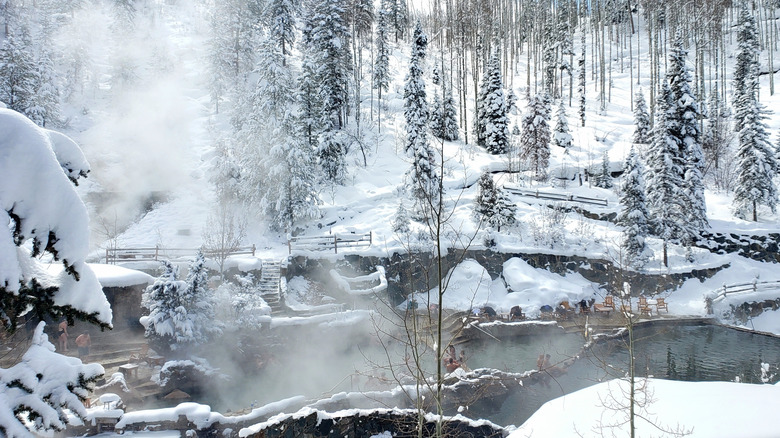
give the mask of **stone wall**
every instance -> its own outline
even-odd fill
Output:
[[[701,240],[696,245],[719,254],[735,253],[744,257],[759,261],[776,263],[780,263],[780,233],[769,233],[766,235],[741,235],[733,233],[704,233]]]
[[[599,259],[589,259],[584,257],[546,254],[541,253],[531,254],[500,253],[489,250],[478,250],[456,251],[448,251],[443,263],[443,270],[445,274],[453,267],[465,259],[474,259],[488,270],[493,280],[502,274],[503,263],[513,257],[519,257],[535,268],[546,269],[557,274],[578,273],[590,281],[602,286],[607,291],[612,292],[611,285],[629,281],[633,286],[634,293],[654,294],[666,290],[674,290],[688,279],[696,278],[702,281],[712,276],[726,266],[665,275],[653,275],[619,270],[611,261]],[[330,277],[329,271],[334,268],[345,275],[362,275],[376,271],[374,266],[381,265],[385,267],[388,281],[388,294],[393,303],[400,303],[411,290],[427,290],[435,285],[437,275],[435,261],[431,253],[422,253],[413,255],[396,253],[389,257],[364,257],[357,255],[347,255],[336,261],[329,259],[318,259],[301,256],[290,257],[286,277],[302,276],[325,284],[329,294],[338,296],[339,290]]]

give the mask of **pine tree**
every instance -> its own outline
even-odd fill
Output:
[[[32,48],[30,38],[24,34],[20,36],[9,35],[3,42],[0,52],[0,101],[4,102],[8,107],[29,117],[28,111],[34,107],[35,92],[38,81],[35,61],[31,54]]]
[[[478,114],[478,139],[479,145],[485,147],[490,154],[502,154],[507,152],[509,148],[509,131],[508,108],[503,88],[500,59],[498,53],[494,50],[486,67],[481,94],[482,98]]]
[[[556,124],[554,129],[553,138],[553,143],[554,145],[568,150],[572,145],[572,137],[570,132],[566,115],[565,106],[563,100],[561,100],[558,108]]]
[[[738,19],[737,38],[737,43],[738,47],[733,76],[733,97],[732,101],[736,106],[741,102],[745,102],[744,95],[749,94],[754,94],[755,90],[749,88],[758,86],[757,81],[750,81],[748,77],[759,70],[758,58],[759,52],[758,32],[755,19],[749,10],[747,2],[741,2],[741,6]],[[740,113],[738,108],[734,118],[734,131],[737,133],[741,132],[743,121],[745,115]]]
[[[275,41],[283,56],[283,65],[286,65],[286,56],[291,55],[291,50],[295,41],[295,18],[298,12],[296,2],[292,0],[272,0],[267,4],[265,14],[270,37]]]
[[[378,15],[375,44],[376,48],[376,56],[374,64],[373,77],[373,87],[378,90],[378,99],[380,103],[380,110],[383,92],[387,92],[389,88],[390,75],[389,68],[389,54],[390,50],[388,44],[389,22],[388,0],[382,0]]]
[[[642,91],[640,90],[635,94],[634,117],[635,130],[631,141],[636,144],[648,144],[652,141],[651,130],[652,129],[650,117]]]
[[[603,155],[601,168],[599,173],[596,177],[595,186],[608,189],[613,187],[612,179],[609,162],[609,158],[606,152]]]
[[[741,96],[741,101],[736,103],[742,119],[742,129],[738,135],[739,146],[737,152],[737,178],[734,196],[734,205],[736,216],[747,219],[748,213],[752,211],[752,220],[757,222],[757,205],[765,205],[775,212],[777,203],[778,193],[774,180],[780,170],[776,150],[772,147],[764,120],[768,118],[766,111],[758,101],[753,90],[757,89],[757,72],[754,67],[746,77],[746,91]]]
[[[502,226],[507,226],[515,223],[516,205],[510,201],[504,191],[497,187],[490,173],[486,171],[482,175],[478,183],[479,189],[475,202],[474,212],[475,220],[499,231]]]
[[[394,233],[400,236],[408,236],[411,232],[409,215],[406,209],[402,200],[399,204],[392,222],[392,229]]]
[[[325,180],[334,184],[343,184],[346,180],[347,176],[346,161],[346,151],[345,140],[341,132],[331,128],[323,132],[320,139],[317,151],[318,162],[323,173]]]
[[[628,263],[636,267],[640,265],[643,260],[642,255],[645,250],[645,238],[648,233],[648,213],[645,199],[644,168],[638,156],[632,148],[626,160],[623,176],[622,194],[620,199],[621,209],[616,222],[623,227],[623,239],[621,245],[627,258]]]
[[[542,95],[537,95],[530,100],[526,113],[522,119],[522,129],[520,139],[520,154],[523,159],[527,160],[537,180],[542,181],[547,178],[546,172],[549,165],[550,149],[549,145],[551,135],[549,125],[550,110],[547,97]]]
[[[583,128],[585,126],[586,108],[586,70],[585,55],[586,51],[585,38],[586,33],[583,28],[581,35],[581,55],[578,61],[579,70],[578,77],[579,112],[580,121]]]
[[[436,168],[436,159],[427,137],[428,121],[429,117],[426,96],[425,86],[421,64],[426,54],[427,38],[418,21],[414,34],[408,74],[407,73],[404,90],[404,114],[406,122],[406,154],[412,158],[412,166],[407,175],[410,180],[413,194],[417,202],[418,212],[422,214],[425,207],[438,190],[439,178]]]
[[[347,24],[343,2],[339,0],[319,0],[314,11],[308,11],[311,15],[310,36],[311,42],[319,53],[317,58],[320,63],[319,74],[317,79],[322,89],[321,95],[324,100],[323,108],[335,129],[342,129],[346,123],[346,110],[348,103],[348,94],[352,57],[349,49],[351,36]],[[334,145],[335,136],[330,135],[330,143]],[[332,147],[331,152],[336,152]]]
[[[668,77],[672,97],[671,116],[671,134],[675,139],[679,150],[678,154],[682,162],[683,195],[682,202],[687,216],[683,228],[684,234],[682,238],[688,246],[700,235],[700,232],[709,227],[707,219],[703,177],[704,159],[701,143],[701,138],[699,121],[700,113],[697,101],[691,89],[691,80],[690,73],[686,65],[687,53],[683,46],[682,39],[678,34],[670,55]]]
[[[182,302],[187,310],[188,318],[191,322],[191,330],[177,334],[176,346],[178,350],[183,345],[199,346],[207,343],[214,339],[222,333],[221,325],[215,321],[215,307],[216,303],[214,293],[208,286],[208,271],[205,265],[205,256],[200,250],[194,260],[190,263],[187,278],[183,281],[186,285],[182,297]]]
[[[177,340],[180,334],[192,329],[186,313],[185,305],[182,301],[182,295],[187,286],[185,282],[178,279],[178,269],[167,261],[162,261],[163,271],[156,281],[146,289],[142,296],[142,307],[149,310],[149,314],[141,318],[141,323],[145,328],[145,335],[153,349],[161,353],[169,353],[175,349]]]
[[[668,266],[667,244],[679,239],[682,235],[682,227],[686,221],[684,200],[682,191],[684,186],[682,169],[684,165],[679,154],[677,139],[673,136],[671,119],[674,115],[671,105],[672,99],[671,91],[667,82],[663,82],[657,99],[653,129],[653,140],[648,151],[646,185],[648,207],[650,222],[655,234],[663,240],[663,258],[664,266]]]
[[[492,175],[486,171],[482,173],[482,174],[478,182],[478,193],[475,202],[474,212],[475,218],[478,222],[488,224],[495,213],[495,207],[498,202],[498,193]]]

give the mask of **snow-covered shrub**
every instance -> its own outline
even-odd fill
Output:
[[[198,358],[193,358],[196,360],[187,360],[167,361],[161,368],[158,374],[152,376],[152,381],[162,387],[170,389],[177,389],[202,386],[205,382],[217,380],[224,380],[228,378],[217,369],[210,366],[206,360]]]
[[[532,217],[529,223],[529,230],[534,241],[538,245],[548,246],[553,249],[556,244],[561,244],[564,242],[566,233],[565,226],[567,219],[568,213],[563,206],[557,204],[551,207],[545,206],[540,206],[538,214]]]
[[[243,276],[237,276],[233,282],[224,282],[217,289],[216,294],[219,305],[218,312],[218,319],[223,322],[228,330],[233,331],[240,329],[261,329],[263,325],[267,325],[270,321],[271,308],[260,295],[260,291],[253,274],[249,273]]]

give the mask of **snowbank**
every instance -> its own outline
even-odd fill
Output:
[[[141,285],[145,286],[153,283],[156,280],[151,276],[143,272],[115,265],[99,264],[88,264],[96,276],[98,280],[103,287],[127,287]]]
[[[647,394],[652,398],[646,407],[636,412],[644,418],[636,418],[637,437],[674,436],[661,430],[691,431],[689,437],[697,438],[718,437],[773,437],[778,435],[776,418],[777,402],[780,397],[780,385],[757,385],[726,382],[677,382],[650,378]],[[522,438],[534,436],[555,437],[582,437],[629,436],[629,427],[626,409],[608,408],[612,406],[627,406],[628,381],[613,380],[589,387],[547,402],[519,428],[510,434],[508,438]],[[643,397],[643,392],[637,392],[639,398]]]

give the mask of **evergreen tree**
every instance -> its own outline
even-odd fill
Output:
[[[479,187],[478,195],[475,201],[474,214],[477,221],[497,230],[500,231],[501,227],[516,223],[516,205],[511,202],[506,195],[503,190],[496,186],[490,173],[486,171],[482,175],[478,183]]]
[[[298,113],[296,118],[299,129],[309,150],[314,151],[319,149],[319,135],[327,125],[327,118],[322,104],[321,91],[317,82],[320,66],[317,53],[304,47],[301,56],[301,72],[298,77],[296,98],[298,109]]]
[[[388,45],[389,21],[390,12],[388,9],[388,0],[382,0],[378,15],[376,35],[375,43],[376,47],[376,56],[374,64],[373,77],[373,87],[378,90],[378,99],[380,102],[380,109],[383,92],[387,92],[389,88],[390,75],[389,68],[389,54],[390,50]]]
[[[626,160],[623,176],[622,194],[620,199],[621,209],[616,222],[624,228],[621,246],[625,253],[629,264],[638,267],[643,260],[642,255],[645,250],[645,238],[648,233],[648,213],[645,199],[644,168],[638,156],[632,148]]]
[[[399,204],[392,223],[392,229],[395,234],[402,236],[408,236],[411,232],[409,215],[406,209],[402,200]]]
[[[613,187],[612,178],[609,163],[609,158],[606,152],[603,155],[601,168],[599,173],[596,177],[595,186],[602,188],[609,188]]]
[[[554,129],[553,138],[553,143],[554,145],[568,150],[572,145],[572,137],[570,133],[563,100],[561,100],[558,108],[556,124]]]
[[[115,10],[114,13],[114,25],[119,32],[129,32],[135,25],[136,8],[135,7],[134,0],[113,0]]]
[[[422,213],[431,197],[437,192],[439,184],[435,156],[427,138],[428,120],[429,116],[427,107],[425,86],[421,64],[426,54],[427,38],[418,21],[414,34],[412,49],[409,66],[409,72],[406,77],[404,92],[404,114],[406,122],[406,154],[412,158],[412,167],[407,174],[412,186],[412,192],[418,204],[418,212]]]
[[[182,296],[187,287],[186,283],[178,279],[178,269],[167,261],[162,261],[163,271],[156,281],[146,289],[142,296],[142,306],[149,311],[148,315],[142,317],[140,321],[145,328],[145,335],[153,349],[161,353],[168,353],[176,349],[176,343],[179,338],[184,339],[183,334],[192,332],[191,322],[187,317],[185,305],[182,301]]]
[[[320,64],[317,80],[322,89],[323,107],[334,129],[342,129],[346,122],[346,111],[348,103],[348,96],[350,73],[352,69],[352,58],[349,48],[349,44],[351,36],[347,24],[343,2],[339,0],[319,0],[314,10],[309,12],[311,18],[309,36],[314,47],[319,53],[318,60]],[[330,143],[333,144],[335,136],[331,135]]]
[[[635,95],[634,116],[635,130],[632,138],[632,142],[638,144],[648,144],[652,141],[651,130],[652,129],[650,117],[641,88]]]
[[[758,101],[753,91],[747,91],[741,95],[741,101],[737,103],[742,120],[742,129],[738,135],[739,146],[737,152],[737,178],[734,196],[734,205],[736,215],[742,218],[747,218],[752,209],[752,220],[757,222],[757,208],[758,204],[768,206],[775,213],[778,195],[774,179],[780,170],[780,165],[777,158],[777,151],[771,146],[765,120],[767,118],[766,111]],[[746,77],[746,90],[757,89],[754,84],[757,80],[757,73],[755,67]]]
[[[35,94],[38,81],[35,60],[32,55],[32,46],[28,36],[24,34],[19,36],[10,35],[4,40],[0,52],[0,101],[4,102],[8,107],[29,117],[28,111],[34,107]]]
[[[679,239],[682,234],[682,227],[686,221],[682,190],[684,185],[682,169],[684,165],[680,158],[677,140],[672,131],[672,124],[670,120],[674,115],[671,105],[672,99],[671,91],[667,82],[663,82],[656,103],[653,130],[653,140],[648,151],[646,184],[648,208],[650,221],[653,230],[663,241],[663,258],[664,266],[668,266],[668,243]]]
[[[286,65],[286,56],[291,55],[291,50],[295,41],[295,16],[298,14],[296,1],[291,0],[270,0],[266,7],[265,15],[270,36],[276,43],[280,50],[283,57],[283,65]]]
[[[733,76],[733,97],[732,101],[736,106],[741,102],[745,102],[744,95],[749,94],[754,94],[758,85],[757,81],[750,81],[749,77],[759,70],[759,48],[758,33],[755,19],[749,10],[747,2],[741,2],[738,21],[737,36],[737,43],[738,47]],[[741,132],[743,121],[745,115],[740,113],[738,108],[734,118],[734,131],[737,133]]]
[[[687,53],[683,46],[682,38],[678,35],[670,55],[668,77],[672,98],[671,105],[671,134],[675,139],[679,151],[678,154],[682,163],[683,195],[682,201],[686,215],[683,239],[686,244],[690,245],[700,234],[705,229],[709,227],[707,219],[703,177],[704,159],[701,143],[701,138],[699,121],[700,113],[697,102],[691,89],[691,80],[690,73],[686,65]]]
[[[579,70],[578,77],[579,112],[580,121],[583,128],[585,126],[586,108],[586,70],[585,55],[586,51],[585,38],[586,33],[583,29],[581,33],[581,55],[578,61]]]
[[[396,44],[400,39],[403,39],[408,24],[408,9],[406,0],[388,0],[388,4],[390,12],[392,27],[395,33],[395,40]]]
[[[550,110],[547,97],[541,95],[537,95],[530,100],[526,113],[522,119],[522,129],[520,139],[520,151],[521,157],[527,160],[537,180],[541,181],[546,179],[546,173],[549,163],[550,149],[549,145],[551,135],[549,125]]]
[[[181,299],[187,310],[188,318],[191,322],[191,332],[177,333],[176,350],[184,344],[195,345],[203,345],[214,339],[222,333],[222,326],[215,321],[215,309],[216,303],[214,292],[208,288],[208,271],[205,265],[205,256],[200,250],[189,266],[188,274],[184,281],[186,285]]]
[[[482,173],[482,174],[478,182],[478,193],[475,202],[474,212],[475,218],[479,223],[488,224],[495,213],[495,208],[498,202],[498,193],[492,175],[486,171]]]
[[[508,108],[503,89],[500,60],[497,51],[493,51],[485,70],[481,92],[481,99],[477,119],[477,134],[478,144],[484,147],[492,154],[502,154],[507,152],[509,148],[509,131]]]

